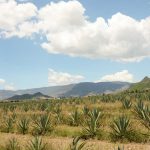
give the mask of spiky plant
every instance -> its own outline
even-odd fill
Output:
[[[123,115],[121,116],[120,116],[116,119],[114,120],[112,125],[110,126],[112,130],[112,131],[113,138],[121,139],[121,140],[127,137],[128,133],[129,134],[131,130],[131,125],[130,120],[127,116]]]
[[[70,146],[69,150],[82,150],[85,145],[85,142],[81,142],[81,137],[75,137],[70,145]]]
[[[130,100],[126,99],[122,101],[122,104],[124,109],[128,109],[131,108],[132,104],[132,102]]]
[[[35,118],[34,123],[34,125],[35,133],[39,135],[44,135],[48,132],[52,130],[52,124],[50,118],[51,117],[47,114],[43,114],[43,115],[38,116],[40,117]]]
[[[119,146],[118,145],[117,149],[113,149],[116,150],[124,150],[124,146],[121,147]]]
[[[16,105],[10,105],[9,110],[12,112],[16,110]]]
[[[39,105],[39,109],[40,111],[44,111],[47,110],[48,106],[48,104],[44,102],[45,103],[43,103]]]
[[[22,134],[26,134],[28,132],[29,126],[29,119],[25,118],[23,118],[19,121],[18,126],[19,130]]]
[[[70,118],[71,125],[76,126],[78,126],[80,123],[80,117],[81,115],[79,111],[77,110],[79,109],[76,109],[71,113]]]
[[[21,148],[16,138],[13,138],[9,140],[5,147],[6,150],[21,150]]]
[[[23,106],[23,110],[26,112],[29,111],[29,105],[28,104],[24,104]]]
[[[62,109],[60,105],[56,105],[56,106],[53,111],[54,111],[54,113],[56,116],[56,120],[59,125],[61,123],[63,119],[62,114]]]
[[[3,110],[5,114],[7,114],[9,110],[9,108],[6,104],[3,106]]]
[[[84,106],[82,112],[83,110],[83,115],[88,116],[89,114],[90,109],[86,106]]]
[[[14,124],[16,121],[17,116],[16,112],[13,112],[11,116],[11,117],[13,121]]]
[[[42,139],[42,138],[36,136],[33,140],[31,140],[27,147],[27,150],[47,150],[47,143],[44,143]]]
[[[93,138],[98,134],[100,125],[100,120],[102,117],[102,112],[98,109],[95,108],[89,112],[89,118],[85,121],[85,125],[83,125],[83,135]]]
[[[134,109],[134,113],[135,111],[136,116],[146,128],[150,129],[150,110],[149,106],[144,105],[144,104],[141,100],[135,105]]]
[[[6,117],[4,121],[4,124],[6,132],[9,133],[13,128],[13,121],[12,117],[8,116],[10,117]]]

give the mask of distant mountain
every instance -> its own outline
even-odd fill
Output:
[[[137,83],[132,84],[130,88],[128,89],[131,90],[143,90],[150,89],[150,78],[146,76],[143,80]]]
[[[109,93],[114,92],[120,90],[126,89],[129,88],[130,84],[126,82],[103,82],[95,83],[87,82],[83,82],[85,83],[80,83],[75,85],[72,89],[65,93],[64,96],[68,97],[69,96],[81,96],[92,95],[104,93]]]
[[[17,95],[30,94],[34,94],[40,92],[45,95],[51,96],[54,97],[58,97],[63,94],[70,90],[74,85],[75,84],[69,84],[71,85],[57,86],[48,87],[36,88],[30,89],[20,90],[14,91],[4,90],[0,90],[0,100],[7,99],[13,96]]]
[[[7,99],[10,100],[24,100],[37,99],[47,99],[52,98],[52,97],[45,95],[39,92],[34,94],[29,94],[17,95],[13,96]]]
[[[23,97],[27,97],[31,95],[39,92],[45,95],[51,96],[54,97],[63,97],[80,96],[85,96],[93,94],[98,94],[114,92],[120,90],[126,89],[129,88],[130,84],[131,83],[123,82],[101,82],[97,83],[87,82],[82,82],[84,83],[70,84],[71,85],[57,86],[47,87],[31,89],[23,90],[14,91],[10,91],[0,90],[0,100],[7,99],[14,96],[18,96],[16,97],[18,100],[19,95],[20,95],[22,99],[22,94],[23,96]],[[25,95],[28,94],[30,95]]]

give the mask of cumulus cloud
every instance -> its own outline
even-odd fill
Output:
[[[84,77],[80,75],[73,75],[68,73],[62,72],[58,72],[52,69],[49,69],[48,79],[49,85],[53,86],[58,85],[65,85],[74,83],[78,83],[80,81],[84,79]]]
[[[36,6],[34,4],[30,3],[24,3],[19,4],[14,0],[2,0],[4,1],[0,3],[0,33],[1,37],[9,37],[16,36],[20,37],[27,36],[31,36],[32,33],[35,32],[35,31],[32,25],[33,24],[33,20],[31,20],[32,18],[36,16],[37,10]],[[32,28],[32,32],[28,31],[30,30],[29,27],[30,27],[29,24],[30,24]]]
[[[14,85],[12,84],[7,84],[4,86],[4,90],[14,91],[15,89]]]
[[[35,33],[40,36],[44,36],[47,40],[41,44],[42,48],[48,52],[52,54],[63,54],[68,55],[74,57],[84,57],[92,59],[108,59],[118,61],[131,62],[140,61],[145,58],[150,56],[150,17],[139,20],[137,20],[129,16],[125,15],[121,13],[117,13],[107,20],[99,16],[93,23],[85,14],[85,9],[81,3],[76,0],[64,2],[65,1],[56,2],[52,2],[43,7],[39,9],[34,5],[30,2],[18,4],[13,0],[1,0],[6,2],[0,3],[0,32],[4,37],[8,37],[17,36],[21,38],[24,37],[30,37]]]
[[[5,81],[4,79],[0,79],[0,85],[2,85],[6,82]]]
[[[129,82],[133,82],[133,75],[132,74],[127,71],[129,70],[125,70],[112,74],[103,76],[99,81],[96,82],[99,82],[116,81]]]
[[[7,80],[1,79],[0,80],[0,87],[5,90],[12,90],[10,91],[15,90],[15,88],[13,84],[12,83],[10,84],[5,81]]]

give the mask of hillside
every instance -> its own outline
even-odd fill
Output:
[[[51,97],[43,94],[39,92],[34,94],[29,94],[17,95],[13,96],[7,99],[10,100],[24,100],[37,99],[47,99],[51,98]]]
[[[150,89],[150,78],[149,77],[145,77],[143,80],[137,83],[132,84],[130,88],[128,89],[131,90],[141,90],[139,91],[144,90]]]
[[[38,93],[39,92],[45,95],[51,96],[54,97],[60,97],[81,96],[85,96],[93,94],[99,94],[111,92],[128,88],[130,85],[130,83],[124,82],[102,82],[96,83],[88,82],[85,82],[81,83],[73,84],[61,86],[44,87],[40,88],[30,89],[25,90],[11,91],[0,90],[0,100],[7,99],[16,95],[32,94]],[[28,95],[24,95],[26,96]]]
[[[72,96],[83,96],[92,95],[104,93],[109,93],[114,92],[118,90],[120,90],[127,89],[130,85],[129,83],[123,82],[101,82],[97,83],[83,82],[85,83],[81,83],[77,84],[70,90],[66,93],[63,95],[67,97]]]

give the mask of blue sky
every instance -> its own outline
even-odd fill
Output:
[[[35,34],[31,36],[26,35],[20,36],[20,32],[18,35],[14,35],[14,29],[11,36],[2,36],[0,39],[0,81],[3,80],[6,82],[0,83],[0,89],[23,89],[37,87],[66,84],[83,81],[109,81],[110,79],[115,80],[113,78],[120,79],[116,73],[120,73],[126,70],[127,78],[125,81],[131,81],[133,82],[141,80],[145,76],[149,76],[150,72],[148,68],[150,62],[149,55],[149,51],[147,50],[143,52],[139,50],[139,55],[136,55],[135,49],[129,49],[128,52],[126,61],[124,61],[123,55],[116,56],[108,54],[106,57],[101,55],[101,53],[97,53],[100,55],[98,58],[90,52],[89,56],[83,54],[87,52],[78,53],[74,51],[71,53],[63,49],[57,50],[57,54],[51,53],[49,49],[45,49],[40,45],[45,42],[50,43],[49,39],[43,35]],[[98,17],[102,17],[107,22],[111,17],[119,12],[124,15],[132,18],[136,20],[137,22],[148,17],[150,13],[150,0],[110,0],[82,0],[78,1],[86,11],[85,10],[84,16],[88,16],[87,20],[91,23],[94,23]],[[45,8],[45,5],[50,4],[51,0],[34,0],[26,2],[15,2],[16,7],[22,4],[32,3],[36,7],[39,12],[40,8]],[[5,18],[0,18],[0,32],[7,31],[1,23]],[[137,60],[129,61],[133,57],[138,57],[138,62]],[[55,0],[52,2],[56,3],[55,7],[57,8],[58,0]],[[52,18],[48,23],[55,22]],[[52,31],[48,31],[51,33],[43,33],[46,35],[51,34]],[[55,34],[53,38],[58,38]],[[8,2],[4,2],[0,4],[3,5],[3,3],[10,3]],[[140,55],[144,56],[141,60]],[[84,51],[89,50],[86,47]],[[129,57],[130,53],[133,54]],[[59,15],[60,19],[61,17],[60,13]],[[76,16],[72,16],[73,19]],[[53,47],[57,49],[57,46]],[[94,51],[91,48],[90,51]],[[12,29],[9,31],[12,32]],[[134,51],[134,54],[131,53]],[[4,10],[0,10],[0,12]],[[16,23],[14,26],[16,27]],[[74,56],[72,57],[72,53]],[[117,28],[117,22],[116,25]]]

